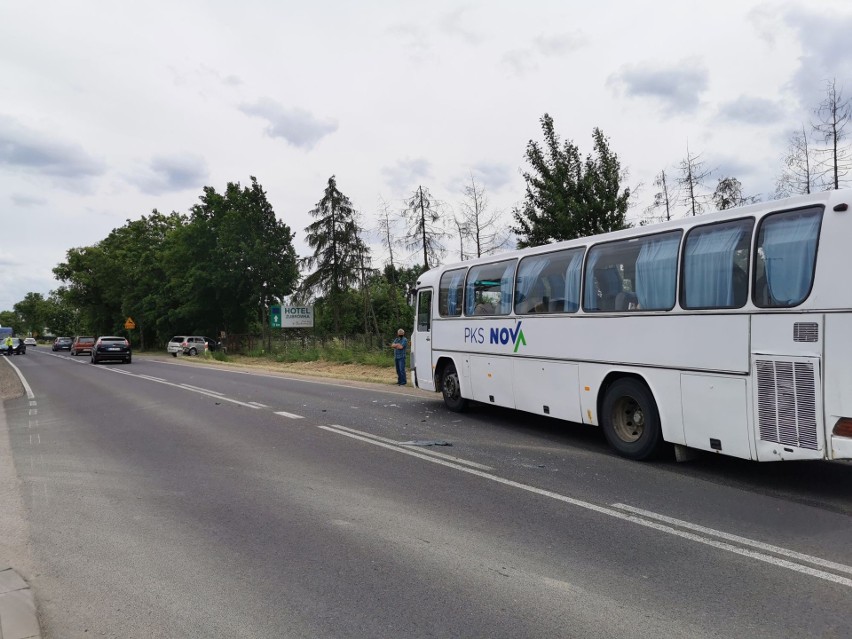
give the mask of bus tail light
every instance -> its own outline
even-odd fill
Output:
[[[852,438],[852,418],[840,418],[836,423],[832,433],[832,435]]]

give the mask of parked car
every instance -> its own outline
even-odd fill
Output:
[[[128,340],[123,337],[115,336],[100,336],[91,349],[91,363],[96,364],[103,361],[114,360],[119,360],[129,364],[132,360],[132,355],[131,346]]]
[[[7,355],[26,355],[26,345],[23,340],[17,337],[13,337],[11,347],[7,346],[5,338],[0,343],[0,354]]]
[[[179,354],[194,356],[205,351],[206,347],[206,338],[202,336],[174,336],[169,342],[167,346],[167,352],[171,354],[175,357]]]
[[[203,337],[204,341],[207,346],[207,350],[212,351],[216,351],[220,349],[220,342],[212,338],[207,337]]]
[[[54,341],[52,347],[52,351],[68,350],[70,351],[74,340],[70,337],[57,337]]]
[[[70,349],[70,354],[74,356],[85,353],[91,353],[96,340],[95,337],[89,336],[78,336],[75,337]]]
[[[33,337],[28,337],[24,339],[24,343],[26,346],[30,346],[34,347],[37,346],[37,342],[35,338]]]

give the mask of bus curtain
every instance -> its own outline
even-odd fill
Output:
[[[635,265],[636,281],[635,290],[640,306],[644,310],[668,310],[674,306],[677,259],[677,254],[680,241],[680,234],[671,234],[667,236],[646,239],[641,248]]]
[[[688,308],[721,308],[734,306],[733,274],[735,250],[744,234],[750,231],[750,226],[739,225],[727,228],[721,227],[708,229],[700,233],[692,233],[688,239],[685,254],[684,274],[685,284],[685,303]]]
[[[821,217],[820,212],[805,213],[800,216],[767,221],[764,226],[764,235],[763,248],[767,282],[772,299],[784,306],[796,305],[803,300],[808,293],[811,285],[815,255]]]

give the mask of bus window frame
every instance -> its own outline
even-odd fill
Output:
[[[465,276],[464,284],[463,307],[463,315],[468,318],[477,317],[505,317],[513,315],[514,311],[514,297],[516,284],[517,270],[519,258],[514,257],[512,258],[507,258],[475,264],[469,267]],[[495,311],[487,313],[476,313],[476,304],[472,314],[468,314],[468,285],[471,275],[475,270],[497,265],[513,263],[514,265],[512,276],[511,288],[512,302],[509,306],[509,310],[505,313],[500,313]]]
[[[463,316],[464,306],[464,297],[466,288],[467,274],[470,268],[466,266],[454,268],[443,271],[438,279],[437,286],[438,293],[437,298],[437,316],[443,318],[457,318]],[[447,276],[457,272],[464,272],[461,283],[461,299],[459,307],[459,312],[456,314],[443,314],[441,307],[441,302],[442,280]]]
[[[681,309],[686,311],[707,310],[716,310],[723,311],[738,310],[744,308],[751,299],[753,276],[753,269],[752,252],[755,246],[756,229],[759,221],[753,216],[742,216],[744,217],[715,221],[710,223],[696,225],[687,229],[681,243],[681,252],[678,273],[678,303]],[[691,235],[695,230],[728,224],[733,224],[751,220],[751,227],[748,248],[749,252],[746,263],[749,270],[746,274],[747,278],[747,289],[745,302],[739,306],[689,306],[685,305],[686,289],[685,283],[686,271],[686,256],[687,244]]]
[[[753,248],[751,258],[752,262],[751,301],[755,307],[765,310],[781,310],[795,308],[805,303],[811,295],[816,278],[816,269],[819,253],[820,242],[826,206],[820,203],[816,203],[789,209],[784,209],[768,213],[760,217],[753,233]],[[799,302],[791,305],[771,304],[765,305],[758,302],[756,297],[757,289],[757,265],[759,244],[763,228],[766,221],[776,216],[803,212],[811,210],[819,210],[819,226],[815,241],[816,246],[811,267],[809,288],[805,294]]]
[[[585,263],[588,246],[584,245],[568,247],[530,255],[526,255],[520,258],[516,267],[515,276],[513,313],[518,316],[532,316],[548,314],[566,315],[578,313],[582,307],[583,285],[583,278],[585,270]],[[564,305],[567,300],[562,299],[563,304],[563,310],[559,311],[544,310],[540,312],[531,311],[521,312],[518,311],[518,304],[524,301],[518,302],[518,288],[519,276],[523,262],[529,260],[550,256],[561,253],[569,254],[575,252],[581,252],[582,258],[580,272],[580,284],[578,292],[579,297],[576,309],[568,311],[564,310]],[[548,305],[554,302],[553,298],[547,298]],[[565,263],[566,269],[571,260]],[[548,281],[548,285],[552,287],[552,282]]]
[[[681,257],[686,229],[683,227],[672,229],[668,229],[642,235],[625,238],[620,238],[597,243],[589,246],[585,256],[582,275],[581,307],[584,313],[591,315],[606,314],[632,314],[638,312],[660,313],[669,312],[678,307],[680,289]],[[672,305],[667,308],[638,308],[626,310],[604,309],[590,309],[586,307],[586,294],[589,270],[588,263],[595,249],[611,245],[636,243],[653,237],[679,234],[678,247],[675,259],[674,295]],[[634,264],[634,276],[631,285],[633,294],[636,290],[635,273],[635,261]],[[621,280],[622,286],[625,278],[621,273]],[[592,277],[595,278],[593,270]]]

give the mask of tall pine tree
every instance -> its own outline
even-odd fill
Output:
[[[305,228],[307,244],[314,250],[314,254],[301,260],[307,268],[316,268],[304,279],[303,288],[307,291],[317,292],[325,295],[332,309],[334,330],[340,332],[340,302],[343,294],[353,285],[359,282],[362,263],[369,251],[359,236],[355,211],[351,202],[337,187],[335,176],[330,176],[322,199],[310,213],[317,220]]]

